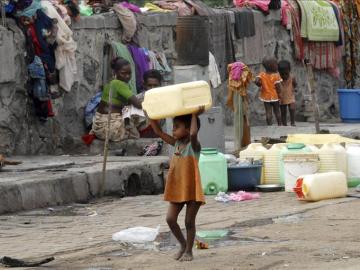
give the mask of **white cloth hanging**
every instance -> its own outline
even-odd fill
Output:
[[[41,5],[45,14],[49,17],[57,20],[58,31],[57,33],[56,40],[58,45],[55,51],[56,65],[56,69],[59,70],[59,83],[60,87],[69,92],[73,84],[74,84],[77,72],[77,67],[76,63],[75,52],[77,48],[77,44],[73,39],[73,33],[66,23],[60,15],[55,8],[52,3],[46,0],[42,0]]]
[[[209,77],[212,87],[215,88],[219,87],[222,84],[221,79],[217,63],[216,62],[214,55],[210,52],[209,53],[209,67],[208,65],[209,73]]]

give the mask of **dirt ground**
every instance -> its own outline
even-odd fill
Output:
[[[198,218],[198,230],[228,229],[228,236],[214,242],[210,242],[210,248],[206,250],[194,250],[195,259],[191,262],[177,262],[170,257],[175,251],[175,241],[170,235],[164,220],[167,204],[161,201],[161,196],[140,196],[121,199],[115,198],[106,198],[84,205],[76,205],[31,211],[9,215],[0,216],[0,256],[8,256],[31,259],[55,256],[55,260],[45,266],[31,269],[82,269],[86,270],[157,269],[308,269],[360,269],[360,236],[359,229],[360,211],[360,199],[348,198],[311,203],[298,202],[291,193],[263,193],[258,200],[235,203],[219,203],[214,201],[214,197],[207,197],[207,203],[200,211]],[[156,227],[161,224],[161,233],[154,244],[131,246],[112,241],[111,237],[113,233],[129,227],[142,226]],[[179,222],[183,222],[182,215]]]

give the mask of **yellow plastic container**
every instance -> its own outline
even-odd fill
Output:
[[[264,153],[264,168],[263,166],[264,174],[264,184],[280,184],[280,159],[281,151],[282,151],[286,148],[286,144],[284,143],[280,143],[278,144],[274,144],[269,150]]]
[[[212,104],[212,98],[209,84],[204,81],[197,81],[156,88],[150,90],[145,93],[144,100],[142,104],[143,108],[151,119],[160,119],[193,113],[197,111],[200,106],[205,106],[206,110],[211,108]]]
[[[344,147],[339,144],[332,143],[328,143],[323,145],[318,152],[320,160],[320,168],[319,172],[322,173],[335,171],[339,171],[345,173],[346,176],[347,172],[347,160],[346,151]]]
[[[302,200],[311,201],[318,201],[328,199],[344,197],[346,196],[348,190],[347,183],[346,175],[342,172],[330,172],[326,173],[322,173],[302,176],[297,179],[296,187],[294,189],[297,195],[298,199]]]
[[[248,146],[245,150],[241,151],[240,150],[239,157],[240,161],[246,161],[246,159],[251,158],[255,160],[262,160],[260,161],[264,162],[264,156],[265,154],[268,150],[260,143],[253,143],[249,145]],[[264,182],[264,170],[262,170],[261,180],[261,184],[265,183]]]

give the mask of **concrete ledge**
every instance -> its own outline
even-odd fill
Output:
[[[74,22],[71,27],[73,30],[90,29],[122,29],[122,25],[120,24],[119,20],[116,15],[112,12],[108,13],[106,13],[99,15],[94,15],[86,17],[84,16],[78,21],[80,22]]]
[[[22,165],[14,167],[6,167],[0,173],[1,177],[0,182],[0,214],[24,210],[67,204],[76,202],[83,203],[99,195],[99,189],[102,173],[102,157],[69,157],[65,156],[57,157],[48,157],[36,157],[23,159],[24,163]],[[168,162],[168,157],[135,158],[133,157],[109,157],[107,168],[107,176],[105,184],[105,195],[129,196],[142,195],[158,194],[163,192],[164,185],[162,164]],[[21,159],[20,156],[15,159]]]
[[[158,13],[153,12],[155,13],[136,14],[137,22],[139,24],[145,25],[146,27],[161,26],[176,26],[177,14],[176,12]]]
[[[122,29],[122,26],[117,16],[114,12],[105,13],[98,15],[94,15],[86,17],[82,16],[79,22],[74,22],[71,26],[73,30],[90,29]],[[137,23],[146,27],[175,26],[176,24],[177,12],[170,12],[168,13],[154,13],[138,14],[136,15]]]

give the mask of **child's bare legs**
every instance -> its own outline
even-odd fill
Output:
[[[196,216],[201,205],[201,202],[189,201],[187,204],[185,221],[185,225],[187,234],[186,247],[185,251],[183,255],[180,259],[180,261],[189,261],[193,260],[193,255],[192,251],[196,232],[196,228],[195,224]]]
[[[283,126],[287,126],[287,109],[288,105],[280,105],[281,113],[282,124]]]
[[[178,216],[184,206],[184,203],[172,203],[170,202],[167,215],[166,220],[171,231],[178,241],[179,241],[180,245],[180,249],[178,253],[174,257],[177,261],[181,258],[185,251],[187,244],[187,243],[177,222]]]
[[[266,121],[268,126],[271,126],[272,124],[272,107],[270,102],[264,102],[265,109],[266,115]]]
[[[290,115],[291,125],[294,126],[295,126],[295,113],[296,105],[295,103],[291,103],[290,105],[289,103],[289,109]]]
[[[278,125],[279,126],[281,126],[281,120],[280,109],[280,105],[279,101],[275,102],[271,102],[273,109]]]

